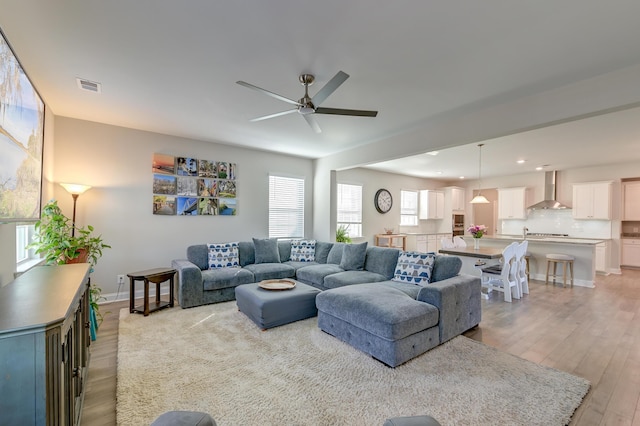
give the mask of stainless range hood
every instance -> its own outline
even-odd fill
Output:
[[[533,210],[538,210],[547,209],[558,210],[569,209],[571,208],[561,203],[556,200],[556,171],[545,172],[545,183],[544,200],[528,207],[528,209]]]

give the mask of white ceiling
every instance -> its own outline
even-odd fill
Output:
[[[640,64],[640,3],[636,0],[539,0],[530,2],[445,0],[428,1],[298,0],[177,1],[173,0],[99,1],[0,0],[0,26],[41,95],[55,114],[212,142],[219,142],[312,158],[319,158],[387,138],[401,142],[403,134],[450,112],[481,106],[488,107]],[[483,174],[511,174],[542,164],[557,169],[640,159],[640,110],[631,109],[492,140],[483,149]],[[340,70],[352,76],[321,105],[325,107],[379,110],[378,118],[316,115],[323,132],[316,135],[296,113],[251,124],[248,119],[290,109],[288,104],[235,84],[240,79],[295,100],[304,94],[297,75],[310,72],[317,76],[312,95]],[[439,156],[403,159],[401,168],[389,162],[375,166],[396,172],[446,179],[477,170],[477,145],[443,150]],[[77,88],[76,76],[103,84],[101,95],[85,92]],[[527,160],[522,166],[514,164],[518,157]]]

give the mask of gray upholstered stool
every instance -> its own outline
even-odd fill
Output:
[[[439,422],[432,417],[427,415],[423,415],[421,416],[399,417],[391,418],[386,420],[383,426],[441,426]]]
[[[321,292],[317,288],[296,281],[296,286],[290,290],[274,291],[266,290],[259,287],[258,283],[244,284],[236,287],[235,292],[238,309],[246,315],[263,330],[316,316],[317,312],[315,301],[316,295]]]
[[[150,426],[216,426],[216,422],[208,413],[189,411],[169,411],[159,416]]]
[[[563,266],[563,288],[566,284],[567,272],[567,268],[570,268],[570,283],[573,288],[574,275],[573,268],[575,258],[573,256],[564,254],[547,254],[546,257],[547,261],[547,265],[545,285],[548,284],[550,275],[549,274],[550,267],[553,263],[553,282],[555,285],[556,278],[559,277],[556,273],[557,264],[561,263]]]

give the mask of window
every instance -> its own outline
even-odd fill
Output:
[[[16,225],[16,263],[19,264],[30,259],[33,255],[29,249],[27,249],[27,245],[31,242],[34,232],[34,224],[30,225]]]
[[[401,215],[400,226],[418,226],[418,191],[409,191],[401,190]]]
[[[269,238],[304,238],[304,179],[270,175],[269,178]]]
[[[362,236],[362,186],[358,185],[342,184],[337,184],[337,227],[344,226],[347,230],[347,235],[352,238]]]

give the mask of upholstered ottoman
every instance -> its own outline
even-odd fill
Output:
[[[150,426],[216,426],[216,422],[214,420],[209,414],[200,412],[190,411],[169,411],[158,417]]]
[[[322,291],[297,281],[295,287],[288,290],[266,290],[260,287],[258,283],[246,284],[236,287],[235,293],[238,309],[246,315],[263,330],[316,316],[317,310],[315,303],[315,297]]]

